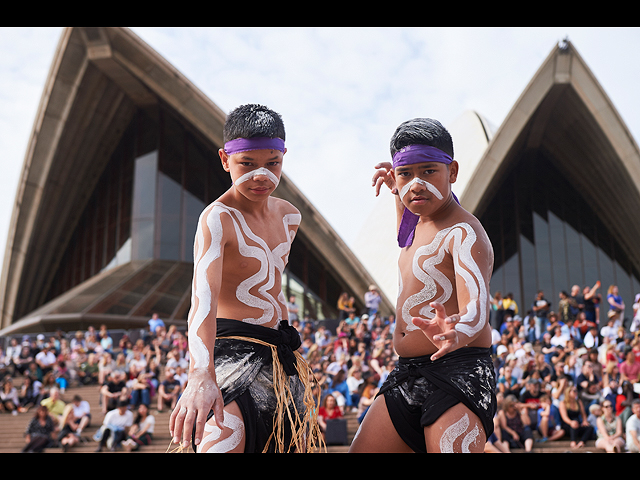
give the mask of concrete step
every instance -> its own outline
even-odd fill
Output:
[[[68,404],[76,393],[91,404],[92,419],[91,426],[86,429],[83,435],[84,442],[74,447],[71,451],[75,453],[91,453],[96,450],[97,444],[92,438],[101,425],[104,417],[100,407],[99,386],[82,386],[68,389],[61,397]],[[24,445],[24,433],[35,412],[32,408],[29,412],[19,414],[15,416],[6,413],[0,414],[0,453],[15,453],[20,452]],[[157,421],[152,445],[140,447],[139,453],[166,453],[171,444],[171,438],[169,434],[170,411],[158,412],[152,402],[151,411]],[[595,442],[588,442],[586,446],[579,449],[572,449],[568,440],[561,440],[553,442],[535,443],[532,453],[558,453],[575,452],[584,453],[589,452],[604,454],[604,450],[595,448]],[[350,445],[359,427],[356,414],[350,412],[345,415],[347,422],[347,445],[333,445],[327,446],[327,453],[347,453]],[[62,453],[62,447],[45,449],[45,453]],[[513,449],[512,453],[525,453],[524,449]],[[14,378],[14,384],[19,385],[22,380]]]
[[[80,387],[69,388],[61,397],[64,402],[69,404],[77,393],[83,400],[88,401],[91,406],[92,419],[91,424],[83,433],[83,442],[75,446],[71,451],[78,453],[87,453],[94,452],[98,445],[92,438],[101,425],[105,415],[101,412],[99,386],[84,386]],[[20,413],[16,416],[6,413],[0,414],[0,453],[18,453],[25,446],[24,433],[35,412],[33,408],[25,413]],[[152,403],[151,412],[156,420],[155,432],[152,445],[141,447],[139,453],[165,453],[170,445],[169,424],[170,412],[166,410],[160,414],[154,409]],[[45,449],[45,453],[55,453],[62,452],[62,447]],[[14,385],[21,385],[21,378],[14,379]]]

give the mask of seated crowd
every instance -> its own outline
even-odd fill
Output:
[[[506,452],[513,448],[533,449],[534,442],[550,442],[569,439],[571,447],[579,448],[590,441],[608,452],[640,452],[640,328],[639,294],[635,300],[632,313],[626,310],[615,286],[610,286],[604,302],[597,292],[599,282],[593,287],[573,287],[570,293],[560,291],[557,309],[553,309],[540,291],[523,319],[509,295],[503,300],[498,292],[494,298],[493,307],[494,347],[499,411],[495,419],[496,431],[488,448]]]
[[[495,431],[487,445],[487,451],[508,452],[514,449],[532,450],[535,442],[570,441],[572,447],[580,448],[588,442],[609,452],[640,452],[640,342],[636,320],[637,297],[632,319],[627,319],[619,308],[598,306],[608,321],[602,326],[579,301],[581,297],[560,293],[559,309],[540,309],[543,297],[540,293],[523,320],[512,300],[495,297],[492,309],[493,347],[498,408],[494,421]],[[106,330],[77,332],[70,342],[63,337],[38,338],[34,344],[12,342],[11,348],[4,352],[3,394],[0,410],[15,414],[45,405],[59,420],[58,440],[62,446],[74,444],[89,420],[83,420],[82,399],[74,399],[73,405],[60,405],[59,395],[71,384],[95,385],[100,389],[105,420],[94,439],[101,447],[135,449],[149,442],[153,433],[153,416],[149,410],[171,411],[187,383],[188,351],[185,333],[172,326],[167,329],[160,321],[152,318],[148,334],[133,342],[125,336],[114,344]],[[328,322],[293,317],[289,320],[299,331],[302,340],[301,353],[314,371],[320,400],[319,421],[325,434],[332,420],[343,419],[347,413],[353,414],[361,421],[398,358],[393,348],[394,316],[384,317],[371,310],[360,316],[352,309],[330,330]],[[25,376],[20,389],[13,387],[12,376]],[[39,408],[34,419],[35,429],[43,428]]]
[[[186,384],[188,367],[187,337],[173,325],[168,328],[154,317],[150,322],[150,329],[133,342],[125,332],[115,340],[104,325],[97,332],[92,328],[68,336],[61,332],[48,338],[40,333],[33,341],[27,334],[20,339],[12,338],[8,347],[0,353],[0,374],[2,378],[2,394],[0,398],[0,412],[15,415],[33,411],[34,415],[27,428],[25,451],[41,451],[45,447],[60,446],[66,451],[85,439],[81,434],[91,423],[91,409],[89,404],[77,395],[67,404],[61,397],[70,386],[93,386],[100,391],[100,409],[105,416],[103,422],[94,438],[101,448],[136,450],[151,441],[155,419],[149,409],[154,408],[159,412],[172,409]]]

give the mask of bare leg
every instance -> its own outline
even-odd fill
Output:
[[[245,448],[245,434],[243,417],[237,404],[234,402],[225,407],[224,412],[224,428],[222,431],[217,427],[214,416],[206,423],[203,439],[198,448],[198,453],[243,453]]]
[[[425,439],[428,453],[483,453],[486,441],[486,436],[484,428],[478,417],[462,404],[458,404],[447,411],[433,424],[425,429]]]
[[[412,451],[404,442],[397,433],[390,419],[385,400],[383,396],[377,398],[371,406],[364,419],[350,447],[349,453],[412,453]]]

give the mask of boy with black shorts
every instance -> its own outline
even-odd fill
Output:
[[[493,266],[493,249],[486,233],[478,220],[460,206],[451,189],[457,178],[459,165],[454,159],[451,135],[437,120],[418,118],[404,123],[398,127],[391,140],[392,163],[377,164],[373,183],[378,195],[383,182],[395,194],[398,215],[399,269],[400,278],[393,346],[400,357],[396,368],[389,376],[366,416],[351,446],[350,452],[482,452],[487,439],[493,431],[493,418],[496,409],[495,382],[490,351],[491,341],[489,284]]]

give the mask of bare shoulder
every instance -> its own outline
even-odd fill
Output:
[[[298,209],[293,205],[289,202],[283,199],[272,197],[270,199],[273,210],[284,217],[286,215],[301,215]]]
[[[440,230],[462,228],[464,231],[465,238],[470,235],[473,237],[473,248],[474,256],[479,255],[486,258],[488,264],[493,264],[493,248],[490,240],[481,222],[473,215],[462,208],[459,208],[455,215],[453,215],[445,225],[440,225]]]
[[[213,234],[215,233],[223,238],[226,237],[226,233],[233,227],[233,219],[232,212],[233,210],[219,200],[217,200],[205,207],[205,208],[201,213],[199,220],[200,228]],[[218,230],[222,230],[219,233]]]
[[[490,246],[490,242],[488,236],[481,222],[472,214],[460,207],[456,213],[449,219],[448,226],[454,228],[457,226],[463,226],[479,240],[485,241]]]
[[[486,242],[490,247],[491,244],[487,234],[482,224],[475,216],[470,213],[465,211],[466,215],[466,222],[473,230],[477,238]]]
[[[466,211],[467,216],[466,223],[472,231],[475,239],[470,251],[470,253],[475,260],[477,264],[485,274],[490,276],[493,270],[494,258],[494,251],[490,240],[481,222],[473,215],[467,212]]]
[[[219,199],[206,206],[202,212],[200,216],[200,222],[206,222],[208,217],[212,214],[219,216],[224,213],[230,213],[230,208],[224,203]]]

